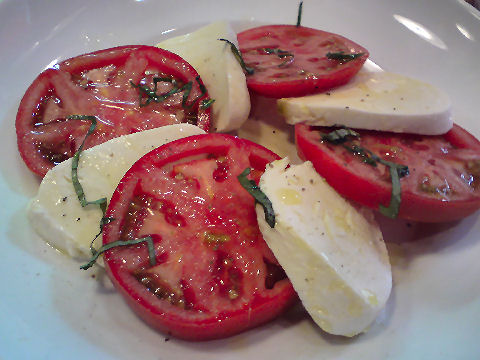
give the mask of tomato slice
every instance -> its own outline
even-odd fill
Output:
[[[337,86],[345,84],[358,72],[370,54],[366,49],[352,41],[339,35],[307,27],[290,25],[268,25],[247,30],[238,34],[238,40],[241,53],[245,63],[254,70],[253,74],[247,76],[247,84],[250,89],[264,96],[277,98],[284,97],[296,97],[327,90]],[[349,60],[342,60],[327,58],[327,53],[340,54],[358,54],[356,58]]]
[[[401,203],[398,217],[423,222],[441,222],[457,220],[469,215],[480,208],[480,141],[456,124],[449,132],[441,136],[429,136],[357,130],[360,135],[344,144],[348,147],[357,145],[370,151],[388,161],[408,166],[410,174],[401,178]],[[335,145],[321,139],[323,135],[328,133],[334,129],[297,124],[295,130],[297,149],[301,158],[311,161],[319,174],[325,178],[329,184],[345,197],[371,208],[378,209],[380,204],[387,207],[390,201],[392,185],[388,167],[381,164],[374,166],[365,163],[360,155],[355,155],[341,144]]]
[[[208,132],[211,111],[201,102],[209,97],[196,71],[188,63],[178,56],[165,50],[147,46],[123,46],[81,55],[64,61],[40,74],[29,87],[20,104],[16,119],[17,142],[20,153],[27,166],[35,173],[42,176],[55,165],[73,156],[78,149],[90,125],[89,120],[77,120],[67,119],[71,115],[97,115],[98,123],[96,130],[86,141],[85,149],[119,136],[166,125],[183,122],[193,123]],[[153,101],[137,86],[141,84],[156,92],[158,101]],[[162,99],[161,94],[167,94]]]
[[[115,219],[104,228],[103,240],[105,245],[117,240],[126,240],[152,236],[157,264],[151,267],[146,244],[114,248],[106,252],[104,257],[107,271],[112,281],[140,317],[157,329],[177,337],[195,340],[203,340],[226,337],[266,322],[285,310],[296,298],[292,285],[264,241],[257,224],[253,198],[240,184],[237,177],[245,168],[250,167],[252,180],[258,181],[268,162],[278,159],[277,155],[252,142],[224,134],[207,134],[178,140],[160,147],[141,158],[125,175],[112,197],[106,216]]]

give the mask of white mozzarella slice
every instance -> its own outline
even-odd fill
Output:
[[[227,22],[215,22],[194,32],[160,42],[157,46],[175,53],[183,58],[193,66],[201,77],[208,90],[210,97],[216,101],[212,104],[213,118],[213,127],[215,131],[224,132],[238,129],[248,117],[250,109],[250,99],[243,71],[227,43],[218,39],[226,39],[238,46],[236,35]]]
[[[276,221],[274,229],[266,223],[263,209],[259,204],[256,208],[259,226],[264,238],[289,277],[304,306],[316,323],[326,332],[338,335],[353,336],[366,330],[375,319],[386,303],[392,287],[391,269],[385,244],[378,226],[369,210],[360,212],[338,194],[316,172],[310,162],[288,167],[288,157],[268,164],[259,184],[260,188],[272,202]]]
[[[289,125],[304,122],[310,125],[327,126],[343,125],[347,127],[415,134],[434,135],[446,133],[453,125],[451,114],[451,103],[449,97],[442,91],[433,85],[397,74],[382,71],[378,72],[361,71],[348,84],[324,93],[297,98],[289,98],[279,99],[277,104],[280,111]]]
[[[90,246],[91,242],[98,233],[102,213],[98,206],[92,205],[82,208],[75,192],[71,178],[71,171],[72,161],[69,159],[57,165],[46,174],[41,183],[36,197],[30,202],[28,210],[28,217],[33,228],[49,244],[73,257],[85,260],[91,257]],[[110,199],[119,182],[128,169],[142,156],[152,150],[168,142],[188,136],[206,133],[198,127],[187,124],[175,124],[120,137],[81,152],[78,170],[78,176],[88,201],[92,201],[104,197]],[[94,243],[95,248],[99,248],[101,244],[101,235]]]

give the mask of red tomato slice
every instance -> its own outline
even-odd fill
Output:
[[[103,237],[105,245],[117,240],[135,239],[150,235],[154,241],[156,265],[150,266],[146,244],[114,248],[106,252],[104,257],[107,271],[112,281],[140,317],[157,329],[177,337],[194,340],[203,340],[226,337],[266,322],[284,311],[296,298],[292,285],[264,241],[257,224],[253,198],[240,184],[237,177],[246,167],[252,168],[251,176],[257,183],[268,162],[278,159],[277,155],[252,142],[223,134],[211,134],[190,137],[169,143],[145,155],[126,174],[113,195],[106,216],[116,219],[105,227]]]
[[[339,35],[307,27],[290,25],[268,25],[247,30],[238,34],[239,47],[246,65],[254,69],[254,73],[247,76],[247,84],[250,89],[264,96],[277,98],[284,97],[296,97],[327,90],[337,86],[345,84],[358,72],[370,54],[366,49],[350,40]],[[327,53],[342,53],[347,54],[364,54],[350,61],[330,59],[326,57]]]
[[[96,130],[86,141],[85,149],[119,136],[166,125],[183,122],[192,122],[208,132],[210,117],[210,109],[200,105],[201,101],[208,98],[196,71],[185,61],[178,56],[165,50],[147,46],[124,46],[99,51],[79,56],[63,61],[54,68],[45,70],[34,81],[26,92],[20,104],[16,120],[17,141],[20,153],[26,164],[34,173],[42,176],[55,165],[73,156],[78,149],[90,125],[88,120],[67,120],[68,115],[97,115],[98,123]],[[140,100],[140,90],[133,85],[143,84],[154,90],[154,78],[163,78],[157,84],[157,94],[164,94],[172,90],[172,95],[159,102],[152,101],[146,106],[141,106],[149,101],[144,93]],[[189,97],[184,102],[183,95]],[[187,89],[191,83],[191,91]]]
[[[360,137],[345,143],[349,146],[355,144],[367,149],[384,159],[398,164],[407,165],[409,169],[409,175],[401,178],[401,203],[398,217],[421,222],[441,222],[457,220],[469,215],[480,208],[480,142],[457,124],[447,134],[440,136],[426,136],[358,130]],[[347,198],[374,209],[378,209],[380,204],[389,206],[392,187],[388,167],[381,164],[374,167],[363,162],[360,156],[352,154],[341,145],[335,145],[322,140],[322,134],[326,134],[334,129],[308,126],[303,124],[296,124],[295,131],[297,149],[301,158],[311,161],[319,174],[325,178],[330,185]]]

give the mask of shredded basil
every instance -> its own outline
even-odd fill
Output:
[[[263,48],[259,50],[261,50],[267,54],[273,54],[277,55],[280,59],[287,58],[284,62],[279,65],[279,67],[282,67],[287,65],[291,63],[294,59],[294,54],[288,51],[277,48]]]
[[[226,39],[221,38],[217,40],[227,42],[230,46],[231,50],[233,54],[241,66],[244,71],[249,75],[251,75],[255,72],[253,68],[246,65],[240,52],[235,45],[230,41]]]
[[[301,21],[303,5],[303,1],[302,0],[299,4],[298,10],[297,19],[296,27],[300,27],[301,25]]]
[[[175,94],[183,91],[182,102],[182,107],[188,109],[192,108],[207,92],[206,88],[200,80],[200,76],[197,76],[195,79],[199,86],[201,92],[188,106],[187,102],[193,88],[193,84],[191,81],[180,87],[177,86],[177,82],[174,78],[158,77],[153,77],[153,89],[144,84],[136,84],[130,81],[131,86],[139,90],[139,103],[140,107],[144,107],[148,105],[153,101],[159,103],[164,101]],[[174,88],[163,94],[157,94],[157,86],[158,82],[171,82]],[[207,99],[202,102],[208,101],[202,107],[202,109],[207,109],[215,100]]]
[[[384,215],[391,218],[397,218],[401,202],[401,189],[400,178],[409,175],[409,170],[407,166],[388,161],[381,158],[369,150],[354,144],[350,145],[344,144],[348,139],[348,137],[359,137],[359,134],[352,130],[347,128],[340,128],[342,129],[335,130],[325,135],[322,135],[322,140],[335,144],[342,144],[345,149],[354,154],[361,157],[362,161],[372,166],[376,167],[378,163],[382,164],[390,169],[389,170],[392,186],[390,202],[389,206],[386,207],[381,204],[379,206],[379,211]]]
[[[187,83],[181,87],[177,87],[177,82],[175,79],[162,77],[154,77],[153,80],[154,85],[153,88],[150,88],[146,85],[141,83],[137,84],[133,83],[133,81],[130,81],[131,86],[139,90],[139,106],[142,107],[148,106],[152,101],[159,103],[164,101],[173,95],[180,92],[185,90],[183,97],[182,106],[185,106],[187,100],[191,90],[192,82]],[[173,84],[173,88],[167,92],[163,94],[157,94],[157,87],[158,82],[169,82]],[[146,99],[143,97],[146,96]]]
[[[90,120],[91,124],[80,146],[72,158],[72,164],[71,173],[72,183],[74,187],[77,197],[82,207],[86,207],[88,205],[98,205],[102,211],[103,215],[105,215],[107,203],[107,199],[106,197],[98,199],[94,201],[87,201],[83,188],[78,178],[78,170],[80,155],[83,150],[86,141],[88,137],[94,131],[96,127],[97,121],[95,116],[81,115],[71,115],[66,118],[69,120]]]
[[[322,135],[322,139],[331,143],[338,144],[343,143],[347,141],[349,137],[357,137],[360,135],[356,132],[348,128],[339,128],[341,129],[334,130],[327,134]]]
[[[250,174],[251,168],[247,168],[237,177],[239,181],[243,188],[252,195],[257,202],[261,204],[264,210],[265,215],[265,219],[268,224],[273,229],[275,225],[275,216],[271,202],[266,195],[262,192],[258,186],[254,181],[247,178],[248,174]]]
[[[386,207],[381,204],[379,206],[379,211],[384,215],[390,218],[395,219],[398,215],[399,210],[401,202],[401,189],[400,178],[406,174],[408,174],[408,167],[384,161],[386,162],[382,162],[389,167],[389,169],[392,185],[392,189],[391,194],[390,203],[388,207]]]
[[[202,100],[202,101],[200,105],[200,107],[204,110],[208,109],[215,101],[214,99],[206,99]]]
[[[342,51],[338,52],[336,52],[334,53],[328,52],[326,55],[327,58],[333,60],[338,60],[343,62],[347,62],[355,59],[364,55],[364,53],[355,53],[349,54],[345,53]]]
[[[110,249],[115,247],[135,245],[146,241],[148,248],[150,265],[155,267],[156,263],[155,253],[153,245],[152,237],[148,236],[146,237],[130,240],[118,240],[110,243],[103,246],[94,254],[90,261],[86,264],[81,266],[79,269],[86,270],[93,266],[93,265],[101,254]]]
[[[98,250],[94,249],[93,244],[103,231],[105,225],[113,221],[113,218],[105,216],[107,204],[107,199],[106,197],[93,201],[87,201],[83,188],[78,178],[78,168],[80,156],[87,138],[92,134],[96,127],[97,121],[96,116],[80,115],[71,115],[66,118],[69,120],[90,120],[91,124],[80,146],[72,158],[72,165],[71,172],[72,182],[78,199],[82,207],[85,207],[89,205],[99,205],[103,215],[100,221],[100,231],[91,242],[90,248],[93,257],[88,263],[80,267],[81,269],[86,270],[92,266],[100,255],[107,250],[113,247],[131,245],[137,244],[141,242],[146,241],[148,245],[150,263],[153,267],[156,263],[152,237],[147,237],[125,241],[116,241],[102,247]]]

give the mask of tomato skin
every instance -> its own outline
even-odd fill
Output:
[[[237,236],[235,231],[226,233],[233,238],[224,244],[217,244],[218,248],[206,248],[195,240],[203,231],[203,227],[193,229],[195,222],[183,212],[179,199],[175,207],[175,213],[185,217],[187,226],[183,231],[182,226],[170,227],[158,221],[153,222],[154,229],[163,229],[154,238],[158,268],[164,264],[159,249],[163,246],[168,250],[177,246],[192,254],[190,265],[183,265],[180,273],[188,279],[194,279],[194,283],[182,283],[182,288],[191,290],[188,295],[191,303],[189,309],[183,309],[163,299],[159,299],[134,277],[136,266],[130,264],[128,259],[139,259],[139,265],[148,262],[146,247],[141,245],[134,249],[114,248],[104,254],[106,271],[113,283],[131,307],[143,320],[156,329],[173,336],[190,340],[206,340],[227,337],[259,325],[275,317],[287,309],[297,298],[290,281],[286,278],[278,278],[273,287],[268,288],[262,275],[251,275],[271,273],[261,265],[255,265],[260,257],[279,267],[259,232],[254,207],[254,199],[242,188],[238,189],[236,177],[246,163],[253,168],[257,181],[268,162],[275,160],[278,156],[257,144],[225,134],[209,134],[186,138],[169,143],[147,154],[132,166],[120,183],[112,197],[106,216],[118,219],[105,226],[103,237],[104,245],[116,240],[122,235],[129,218],[139,219],[137,215],[128,216],[128,204],[133,204],[138,196],[138,188],[142,188],[153,179],[158,179],[157,169],[170,169],[173,164],[172,175],[180,167],[193,188],[204,188],[202,184],[209,184],[201,168],[208,168],[211,154],[224,154],[226,150],[227,166],[230,176],[224,179],[223,170],[217,173],[218,188],[235,193],[215,209],[216,199],[223,199],[224,193],[217,191],[208,199],[201,190],[194,196],[190,202],[196,214],[201,214],[207,207],[214,216],[210,218],[200,217],[198,221],[209,229],[222,228],[225,222],[228,229],[238,223],[240,232],[249,227],[256,241],[243,233]],[[227,252],[233,259],[244,259],[249,265],[238,273],[243,282],[238,290],[248,292],[231,302],[224,299],[222,287],[216,282],[215,267],[212,261],[205,261]],[[148,194],[156,194],[162,202],[167,201],[156,188],[151,188]],[[171,251],[166,258],[181,256],[186,259],[189,254]],[[191,234],[179,236],[174,242],[169,240],[170,232],[177,231],[181,234]],[[193,202],[194,198],[206,198],[205,206],[199,207]],[[213,284],[211,292],[201,293],[202,284]],[[141,227],[134,225],[136,236],[144,236]],[[223,219],[221,224],[215,224],[216,216]],[[194,171],[195,177],[191,178],[187,176],[190,170]],[[230,219],[230,204],[234,215],[241,214]],[[174,188],[181,195],[183,188]],[[228,275],[222,283],[228,285]],[[201,264],[210,264],[206,270]],[[192,273],[190,266],[196,267]],[[123,260],[127,258],[127,266]]]
[[[94,133],[86,140],[85,149],[122,135],[188,120],[174,117],[181,111],[179,105],[172,102],[173,96],[163,104],[153,103],[145,107],[139,106],[138,100],[139,96],[138,90],[133,88],[129,81],[137,83],[144,77],[149,79],[156,75],[147,75],[145,71],[153,69],[163,76],[170,76],[184,83],[191,81],[193,85],[190,99],[199,94],[201,81],[196,81],[197,73],[190,65],[177,55],[162,49],[148,46],[122,46],[101,50],[65,60],[39,74],[27,90],[20,103],[16,118],[17,145],[21,156],[28,168],[37,175],[44,176],[48,170],[56,164],[73,156],[85,136],[90,123],[86,120],[67,120],[68,115],[97,115],[97,127]],[[190,116],[196,115],[196,124],[208,132],[211,113],[210,108],[204,109],[199,106],[201,100],[209,97],[207,92],[189,109],[184,112]],[[105,71],[103,83],[92,81],[88,78],[88,72]]]
[[[391,191],[390,181],[373,180],[366,175],[365,171],[372,172],[370,165],[362,164],[365,170],[351,169],[351,161],[356,161],[353,156],[346,158],[339,157],[325,145],[320,143],[320,135],[316,133],[315,128],[302,124],[296,124],[295,129],[295,137],[298,154],[302,159],[311,161],[319,174],[344,197],[365,206],[378,210],[380,204],[387,207],[390,201]],[[400,180],[402,189],[402,198],[398,217],[416,222],[445,222],[459,220],[471,214],[480,208],[480,195],[476,188],[467,193],[463,193],[461,198],[448,200],[444,200],[424,193],[420,193],[417,189],[405,184],[406,177]],[[455,124],[449,132],[437,138],[447,142],[454,148],[467,150],[479,165],[480,158],[480,142],[459,126]],[[410,176],[415,176],[417,171],[422,172],[417,167],[411,167],[408,163],[398,162],[410,167]],[[402,138],[406,135],[384,133],[384,138]],[[472,173],[476,180],[479,174]]]
[[[339,35],[307,27],[290,25],[267,25],[243,31],[237,35],[241,53],[246,64],[256,70],[253,75],[247,75],[247,84],[249,89],[267,97],[279,98],[284,97],[297,97],[320,92],[345,84],[358,72],[370,54],[366,49],[350,40]],[[348,53],[363,53],[363,55],[353,60],[345,62],[325,58],[328,52],[336,53],[341,51]],[[265,48],[278,49],[294,54],[293,61],[287,65],[283,65],[289,58],[285,56],[281,58],[274,54],[263,54]]]

